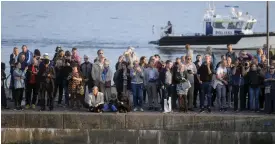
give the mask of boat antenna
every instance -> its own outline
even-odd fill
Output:
[[[267,56],[268,54],[267,58],[268,57],[267,61],[268,65],[268,70],[270,67],[270,56],[269,58],[270,55],[269,50],[270,52],[269,41],[269,3],[267,0],[266,5],[266,18],[267,16],[266,22],[266,26],[267,30],[266,28],[267,34],[266,40],[267,50]]]

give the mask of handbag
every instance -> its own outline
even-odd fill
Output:
[[[79,95],[83,96],[85,92],[84,90],[84,87],[81,83],[79,86],[78,84],[77,90],[77,94],[81,94]]]
[[[111,88],[111,81],[106,81],[105,84],[105,88]]]

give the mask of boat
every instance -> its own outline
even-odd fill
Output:
[[[159,40],[155,41],[150,41],[149,44],[157,45],[157,48],[165,50],[176,49],[180,49],[184,48],[186,44],[190,44],[192,48],[197,49],[204,49],[209,46],[215,49],[226,49],[226,44],[232,44],[234,49],[253,49],[262,48],[265,43],[266,45],[266,33],[254,33],[253,29],[257,21],[257,20],[247,13],[245,14],[238,10],[239,6],[230,6],[226,5],[225,7],[231,9],[231,13],[229,16],[225,16],[219,15],[215,13],[215,9],[209,5],[209,7],[206,11],[203,18],[203,25],[204,33],[196,33],[192,35],[176,34],[172,33],[166,35],[162,27],[161,31],[161,35]],[[270,31],[269,36],[269,42],[271,46],[275,47],[275,33]]]

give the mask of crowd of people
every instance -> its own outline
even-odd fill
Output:
[[[84,62],[82,63],[76,47],[69,51],[65,51],[60,47],[56,47],[56,53],[51,61],[47,53],[41,55],[39,50],[35,48],[34,52],[29,51],[26,45],[22,45],[22,52],[15,46],[9,60],[11,77],[10,86],[15,110],[30,109],[39,106],[41,111],[54,109],[54,100],[58,95],[58,106],[63,106],[62,103],[68,108],[74,109],[84,107],[93,112],[97,112],[112,111],[117,112],[144,111],[144,103],[148,98],[149,110],[165,112],[182,111],[182,112],[195,111],[199,108],[198,112],[211,112],[214,106],[222,112],[232,110],[236,112],[241,111],[252,111],[259,112],[262,110],[267,113],[275,112],[275,56],[270,51],[270,67],[268,67],[267,54],[267,46],[257,49],[256,56],[242,50],[238,53],[232,50],[232,45],[228,44],[226,53],[221,56],[221,61],[217,62],[217,58],[211,47],[207,47],[204,55],[196,55],[196,59],[193,61],[193,51],[189,45],[186,45],[186,50],[185,55],[173,61],[172,60],[162,61],[160,56],[156,54],[147,59],[145,56],[138,58],[135,54],[133,47],[129,47],[123,54],[119,56],[118,61],[115,65],[115,73],[110,68],[110,61],[104,55],[104,50],[97,50],[97,57],[91,62],[88,55],[84,55]],[[6,79],[5,68],[5,63],[1,63],[1,85],[2,92],[1,96],[3,108],[8,109],[4,86],[4,80]],[[25,92],[26,105],[23,107],[21,104]],[[113,80],[116,90],[115,94],[112,90],[112,82]],[[63,93],[66,97],[63,101]]]

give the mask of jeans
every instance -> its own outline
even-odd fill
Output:
[[[34,104],[35,105],[37,100],[38,92],[37,86],[36,82],[35,84],[30,84],[30,83],[26,85],[26,96],[25,94],[26,100],[26,105]]]
[[[57,93],[57,89],[59,93],[58,100],[58,104],[61,104],[63,95],[63,84],[61,80],[61,83],[59,79],[58,78],[55,82],[54,97],[55,98]]]
[[[226,87],[227,86],[218,84],[216,88],[216,96],[218,101],[217,101],[219,108],[226,108]]]
[[[143,93],[143,90],[142,85],[144,84],[136,84],[132,83],[133,98],[134,107],[142,107],[143,95],[142,97]]]
[[[63,85],[65,93],[65,104],[68,105],[69,105],[69,98],[68,85],[68,81],[67,80],[63,80]]]
[[[193,106],[196,107],[197,105],[197,100],[198,92],[200,94],[201,93],[200,90],[200,84],[195,84],[194,87],[194,95],[193,93],[194,97],[193,102]]]
[[[194,83],[191,83],[191,86],[188,90],[187,99],[188,103],[188,107],[189,109],[193,109],[193,105],[194,95]]]
[[[233,85],[232,87],[232,91],[234,99],[234,110],[238,110],[240,107],[240,110],[244,110],[245,108],[245,100],[244,91],[244,87],[243,85],[239,86]],[[239,99],[240,101],[240,106],[239,106],[238,102],[239,104]]]
[[[250,102],[249,100],[250,104],[250,110],[259,110],[259,95],[260,89],[259,87],[255,88],[250,87],[249,89],[249,93],[250,99],[249,98]]]
[[[210,107],[211,105],[211,101],[212,103],[211,99],[212,95],[211,91],[212,89],[211,82],[204,82],[201,84],[201,88],[200,101],[200,107],[203,108],[204,108],[205,96],[206,94],[207,96],[207,107]]]
[[[14,90],[15,94],[14,93],[15,98],[14,103],[15,103],[15,107],[18,108],[22,105],[21,104],[23,97],[24,88],[18,88]]]
[[[5,87],[3,86],[1,86],[1,104],[3,107],[7,107],[7,101],[6,96]]]
[[[149,82],[147,86],[148,98],[150,108],[151,107],[155,107],[156,109],[158,101],[157,96],[157,86],[155,82]]]
[[[164,109],[164,99],[168,99],[169,96],[171,99],[172,93],[172,86],[171,85],[167,85],[167,87],[166,85],[164,89],[162,89],[162,93],[163,95],[161,100],[161,104],[163,111]]]

